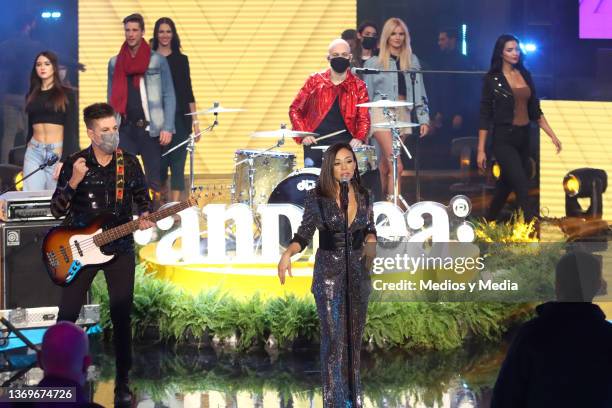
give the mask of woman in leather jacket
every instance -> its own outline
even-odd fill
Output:
[[[315,298],[320,324],[321,341],[320,350],[324,407],[363,407],[359,376],[361,343],[371,286],[366,259],[371,259],[376,240],[372,204],[367,190],[361,186],[355,154],[348,143],[336,143],[325,152],[320,177],[315,189],[310,190],[305,200],[302,223],[290,244],[282,256],[278,265],[278,273],[281,284],[285,283],[285,273],[291,274],[291,257],[306,248],[314,235],[315,230],[319,230],[319,247],[316,254],[311,291]],[[341,179],[349,180],[347,189],[349,236],[351,243],[348,248],[350,288],[348,296],[350,316],[351,370],[347,356],[347,280],[345,258],[344,232],[345,218],[342,210]],[[353,394],[349,390],[348,375],[352,378]]]
[[[487,220],[495,220],[503,207],[509,194],[514,190],[519,208],[523,211],[526,221],[529,221],[538,214],[528,205],[529,132],[530,122],[535,121],[550,138],[559,153],[563,147],[548,123],[541,110],[534,83],[523,63],[519,40],[514,35],[504,34],[497,39],[492,56],[490,70],[484,77],[481,101],[478,151],[477,162],[480,169],[485,170],[487,158],[485,151],[486,141],[489,131],[492,130],[493,137],[492,150],[501,168],[501,177],[497,184],[495,193],[486,216]]]

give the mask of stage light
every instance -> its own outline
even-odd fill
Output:
[[[597,219],[601,219],[603,211],[602,196],[607,188],[607,174],[603,169],[581,168],[570,172],[564,177],[563,186],[565,191],[566,217],[575,217]],[[583,210],[577,198],[590,198],[590,203],[587,210]]]
[[[501,176],[501,167],[497,161],[494,161],[491,167],[491,172],[493,177],[498,181]]]
[[[467,24],[462,24],[461,29],[461,38],[462,50],[462,54],[467,56]]]
[[[577,195],[580,189],[580,180],[574,175],[570,173],[564,177],[563,186],[565,191],[568,196],[573,197]]]
[[[23,181],[21,181],[23,178],[23,173],[21,170],[19,173],[15,175],[14,180],[15,186],[15,190],[20,191],[22,191],[23,187]]]
[[[528,43],[521,44],[520,47],[523,53],[527,54],[536,52],[537,50],[537,46],[535,43],[531,42],[526,42]]]
[[[62,14],[60,11],[45,11],[41,12],[41,17],[46,20],[52,19],[56,20],[60,18],[61,18]]]

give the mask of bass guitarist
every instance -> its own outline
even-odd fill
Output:
[[[117,149],[119,142],[118,126],[114,109],[107,103],[96,103],[84,108],[84,119],[91,145],[87,148],[70,156],[62,167],[57,186],[52,198],[51,209],[55,217],[66,216],[64,224],[73,227],[86,227],[95,217],[108,213],[118,225],[132,220],[134,206],[140,215],[139,228],[146,229],[154,226],[153,222],[142,217],[149,214],[151,201],[141,166],[135,156]],[[131,340],[131,324],[130,315],[132,306],[135,271],[134,237],[130,234],[103,247],[105,252],[116,254],[111,261],[103,265],[85,267],[69,286],[63,288],[59,310],[58,320],[76,321],[91,284],[99,269],[104,271],[110,299],[110,313],[113,326],[113,340],[116,357],[115,406],[129,406],[133,398],[128,385],[128,374],[132,363]]]

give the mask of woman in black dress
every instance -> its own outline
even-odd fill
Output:
[[[278,273],[281,284],[285,282],[286,272],[291,276],[291,257],[307,247],[315,231],[319,230],[319,247],[316,254],[311,291],[314,295],[320,322],[321,343],[320,352],[324,407],[363,407],[359,376],[361,340],[365,323],[371,284],[364,257],[371,258],[376,239],[372,205],[368,192],[360,183],[356,157],[348,143],[339,143],[330,147],[324,154],[320,178],[315,188],[309,191],[305,199],[302,223],[287,249],[283,254],[278,265]],[[348,212],[349,234],[352,244],[349,248],[349,266],[350,290],[347,296],[347,277],[345,263],[344,230],[345,219],[341,202],[341,179],[348,180]],[[347,297],[350,302],[350,334],[352,370],[349,374],[349,358],[347,354]],[[349,389],[349,375],[353,385],[353,397]],[[371,243],[365,248],[365,242]]]
[[[486,139],[491,128],[493,136],[492,150],[501,168],[501,177],[497,184],[495,193],[486,217],[489,220],[495,220],[503,207],[510,193],[515,191],[517,204],[523,212],[526,221],[530,221],[538,213],[528,205],[529,134],[530,122],[535,121],[550,138],[559,153],[563,147],[541,111],[534,84],[529,71],[524,67],[518,39],[514,35],[504,34],[497,39],[491,60],[491,66],[483,81],[483,85],[480,112],[479,140],[477,158],[478,165],[483,171],[486,167],[487,158],[485,153]]]
[[[152,49],[166,57],[171,70],[176,97],[176,107],[175,124],[176,132],[170,143],[165,150],[169,150],[187,139],[192,131],[196,136],[196,143],[200,138],[199,122],[196,115],[185,115],[197,111],[192,87],[188,57],[181,52],[180,39],[173,21],[167,17],[162,17],[155,22],[154,37],[152,41]],[[161,178],[162,184],[166,183],[168,176],[168,167],[171,173],[170,185],[171,189],[170,201],[180,201],[180,195],[185,189],[185,179],[184,170],[187,151],[184,145],[161,159]]]

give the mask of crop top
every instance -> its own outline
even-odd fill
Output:
[[[78,123],[77,112],[78,108],[74,91],[68,88],[64,88],[68,101],[65,111],[55,111],[51,101],[51,90],[40,91],[36,98],[31,101],[26,107],[26,112],[28,116],[28,133],[27,142],[29,142],[33,135],[33,124],[48,124],[62,125],[64,135],[63,140],[61,161],[65,161],[68,156],[80,150],[78,143]]]

